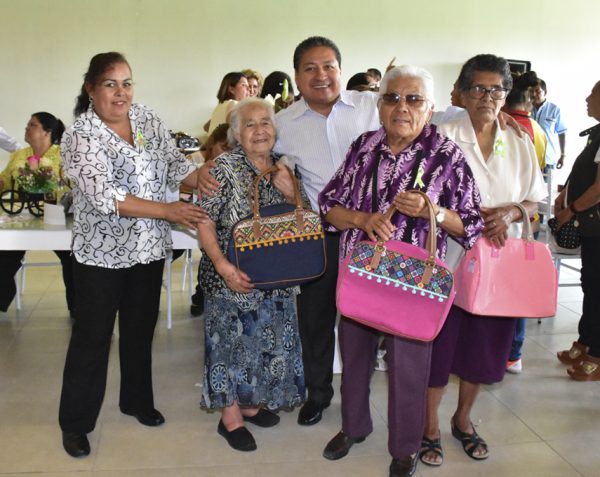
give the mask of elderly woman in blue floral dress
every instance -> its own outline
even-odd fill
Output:
[[[242,101],[232,109],[228,134],[233,150],[218,157],[211,173],[220,184],[218,191],[211,197],[205,196],[200,203],[210,216],[211,222],[199,226],[199,238],[205,252],[201,262],[202,285],[205,292],[205,372],[201,406],[207,409],[219,409],[222,413],[217,430],[235,450],[250,451],[257,448],[254,438],[244,425],[244,421],[263,427],[272,427],[280,421],[274,410],[296,407],[304,401],[304,376],[295,305],[297,287],[268,290],[260,290],[255,288],[246,274],[227,260],[225,253],[233,225],[252,213],[248,193],[255,178],[262,172],[277,164],[279,170],[260,180],[259,189],[261,206],[294,201],[293,183],[278,156],[272,152],[276,137],[272,106],[263,99],[250,98]],[[308,202],[303,190],[304,201]]]
[[[379,110],[382,128],[360,135],[352,145],[344,163],[319,196],[321,212],[330,230],[343,230],[340,243],[340,257],[344,257],[358,241],[367,239],[400,240],[425,248],[429,224],[427,208],[423,197],[407,191],[417,188],[426,193],[434,205],[438,225],[437,256],[444,259],[448,234],[465,247],[470,247],[477,239],[483,227],[479,209],[480,198],[470,169],[460,148],[453,142],[437,133],[436,127],[427,123],[432,114],[433,80],[428,71],[412,66],[392,68],[384,77],[380,89]],[[425,420],[426,398],[432,344],[385,334],[384,339],[389,360],[388,447],[393,459],[390,466],[390,477],[414,475]],[[333,460],[344,457],[353,444],[363,441],[373,430],[369,407],[369,381],[373,370],[379,333],[375,330],[342,316],[339,327],[340,350],[344,367],[341,386],[342,409],[342,430],[325,446],[324,457]],[[382,215],[392,204],[400,211],[390,221]]]

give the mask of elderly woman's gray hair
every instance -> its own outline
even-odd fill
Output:
[[[430,102],[434,103],[434,81],[432,75],[425,69],[421,67],[410,65],[403,65],[394,67],[387,71],[381,81],[379,91],[380,96],[388,92],[387,90],[389,82],[401,77],[411,77],[420,79],[423,85],[425,96]]]
[[[263,107],[268,114],[271,121],[275,128],[274,113],[273,105],[268,101],[262,98],[250,97],[252,98],[246,98],[234,105],[229,115],[229,128],[227,132],[227,136],[228,142],[231,147],[235,147],[240,144],[236,137],[240,137],[241,118],[243,111],[248,108],[258,106]]]

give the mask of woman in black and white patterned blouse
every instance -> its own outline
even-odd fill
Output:
[[[181,183],[192,187],[196,185],[196,168],[177,149],[165,125],[155,113],[144,106],[133,103],[133,83],[130,67],[123,55],[112,52],[96,55],[91,60],[75,110],[76,120],[63,136],[61,147],[62,161],[65,172],[74,185],[74,218],[72,247],[78,311],[78,319],[74,325],[65,365],[59,417],[65,451],[74,458],[88,455],[91,449],[86,435],[94,429],[104,396],[109,352],[116,314],[119,313],[119,349],[121,374],[120,409],[125,414],[133,416],[143,425],[156,426],[164,423],[164,417],[154,407],[151,370],[151,351],[154,329],[157,321],[165,253],[171,244],[170,222],[193,228],[207,216],[199,206],[179,202],[165,203],[166,187],[175,188]]]

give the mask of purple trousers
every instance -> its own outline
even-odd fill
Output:
[[[432,344],[385,334],[384,339],[387,356],[389,386],[388,393],[388,449],[393,458],[402,458],[419,451],[425,423],[426,397],[428,385]],[[339,340],[343,369],[341,390],[342,412],[342,431],[350,437],[361,437],[369,435],[373,430],[369,402],[370,391],[369,386],[375,363],[379,332],[342,316],[339,326]]]

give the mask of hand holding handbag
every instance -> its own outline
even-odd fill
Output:
[[[433,205],[425,193],[414,190],[408,192],[419,194],[425,199],[429,214],[429,229],[427,239],[427,250],[399,240],[390,240],[386,242],[359,241],[344,259],[340,266],[337,285],[337,307],[342,315],[366,325],[384,332],[420,341],[431,341],[437,336],[445,321],[455,294],[453,275],[443,261],[436,258],[436,225]],[[397,210],[392,205],[383,215],[390,219]]]
[[[527,211],[521,204],[513,203],[521,210],[523,218],[523,230],[521,238],[508,238],[503,248],[498,248],[485,238],[480,238],[471,250],[467,252],[455,273],[457,292],[454,304],[474,315],[523,318],[539,318],[555,316],[557,304],[557,274],[548,245],[534,240]]]
[[[259,207],[259,185],[262,177],[279,170],[275,165],[256,177],[251,192],[251,199],[253,214],[239,221],[233,228],[227,251],[228,260],[248,275],[256,288],[263,289],[286,288],[311,281],[324,273],[326,264],[324,234],[319,215],[313,211],[304,207],[296,179],[289,168],[285,168],[292,178],[295,204],[281,204]]]

